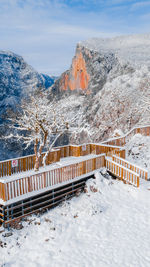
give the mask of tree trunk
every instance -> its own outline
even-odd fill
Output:
[[[34,150],[36,158],[35,162],[34,171],[38,171],[39,169],[39,158],[37,149],[38,143],[38,141],[37,138],[34,146]]]
[[[58,138],[64,133],[62,132],[58,134],[55,138],[51,145],[50,144],[49,150],[48,150],[43,158],[43,164],[45,167],[47,159],[47,158],[53,147]]]

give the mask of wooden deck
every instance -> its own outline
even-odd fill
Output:
[[[31,155],[15,159],[0,162],[0,221],[5,226],[10,224],[14,221],[35,212],[52,207],[53,207],[65,199],[74,195],[79,190],[83,190],[86,180],[94,176],[95,171],[103,167],[107,167],[108,171],[123,181],[133,185],[139,187],[139,179],[143,178],[148,181],[148,174],[147,170],[139,167],[125,160],[125,150],[123,146],[127,141],[127,139],[136,133],[141,133],[145,135],[150,135],[150,126],[147,126],[139,128],[135,128],[123,137],[114,138],[105,142],[97,144],[72,145],[57,147],[51,152],[50,152],[46,161],[46,167],[42,167],[42,158],[40,164],[40,170],[37,172],[34,171],[35,155]],[[41,156],[44,157],[45,153]]]
[[[36,172],[34,171],[26,172],[19,174],[12,175],[11,177],[6,177],[0,180],[0,204],[9,204],[16,201],[21,198],[22,199],[27,196],[31,196],[38,192],[49,189],[57,185],[62,183],[67,182],[81,176],[88,174],[88,173],[93,174],[94,171],[101,168],[105,166],[105,155],[103,154],[101,155],[90,155],[79,158],[75,158],[68,160],[71,161],[67,164],[65,160],[59,163],[54,164],[46,168],[42,168],[40,171]]]

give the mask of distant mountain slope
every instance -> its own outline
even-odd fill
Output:
[[[30,93],[34,93],[35,88],[41,88],[46,89],[50,87],[54,83],[55,77],[50,77],[44,74],[40,74],[24,61],[22,57],[11,52],[4,51],[0,51],[0,135],[9,131],[7,123],[7,115],[6,111],[9,109],[15,111],[18,109],[22,99],[26,97]],[[14,140],[10,140],[6,142],[0,140],[0,146],[1,150],[0,155],[0,160],[21,155],[23,154],[23,148],[22,144],[16,143],[12,141]]]
[[[40,74],[36,71],[29,65],[26,63],[22,57],[11,52],[1,51],[0,52],[0,117],[2,120],[1,116],[6,112],[6,109],[11,108],[15,109],[16,107],[20,102],[20,100],[31,92],[34,92],[35,88],[40,87],[47,88],[53,84],[54,83],[54,79],[48,76],[49,75]]]
[[[54,84],[55,80],[57,80],[58,77],[56,76],[51,76],[44,74],[41,73],[41,75],[43,78],[43,84],[46,89],[50,87]]]

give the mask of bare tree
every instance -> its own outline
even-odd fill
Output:
[[[22,112],[15,116],[11,119],[13,127],[17,133],[15,136],[18,140],[22,140],[25,144],[27,149],[31,144],[34,144],[34,150],[36,158],[35,165],[35,170],[39,170],[39,164],[43,149],[47,147],[47,151],[43,160],[43,164],[45,164],[45,161],[48,154],[50,152],[56,141],[62,134],[69,131],[71,127],[71,125],[74,120],[74,117],[68,121],[67,116],[65,113],[65,108],[61,108],[56,100],[51,102],[48,100],[47,93],[42,92],[36,94],[32,96],[27,100],[22,102],[21,109],[22,107]],[[11,136],[7,137],[8,138]],[[52,139],[53,136],[53,141]]]

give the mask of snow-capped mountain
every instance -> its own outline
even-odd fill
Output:
[[[29,65],[26,63],[22,57],[15,54],[11,52],[1,51],[0,54],[0,119],[2,120],[1,114],[3,116],[6,111],[6,109],[11,108],[15,109],[17,105],[19,105],[21,99],[25,97],[27,95],[32,92],[34,92],[35,88],[40,87],[42,87],[47,88],[53,84],[54,80],[54,79],[48,76],[49,75],[40,74],[36,71]]]
[[[30,93],[34,93],[34,91],[37,87],[46,89],[54,83],[55,77],[50,77],[44,74],[40,74],[36,71],[29,65],[26,63],[22,57],[11,52],[0,51],[0,134],[10,130],[8,130],[7,123],[8,115],[5,111],[11,110],[15,111],[18,109],[22,99],[26,97]],[[3,159],[17,156],[22,155],[22,145],[18,143],[18,145],[10,140],[6,142],[0,142],[1,151],[0,155],[0,159]]]
[[[115,129],[120,129],[125,132],[137,124],[141,124],[150,123],[150,116],[146,109],[148,104],[144,102],[144,98],[149,94],[150,90],[150,34],[145,35],[125,36],[108,39],[92,39],[81,42],[77,45],[76,51],[70,69],[64,73],[60,77],[51,88],[51,94],[61,95],[60,104],[68,102],[68,113],[80,114],[76,122],[80,129],[78,133],[74,134],[71,139],[71,142],[86,142],[90,140],[99,142],[111,136]]]

